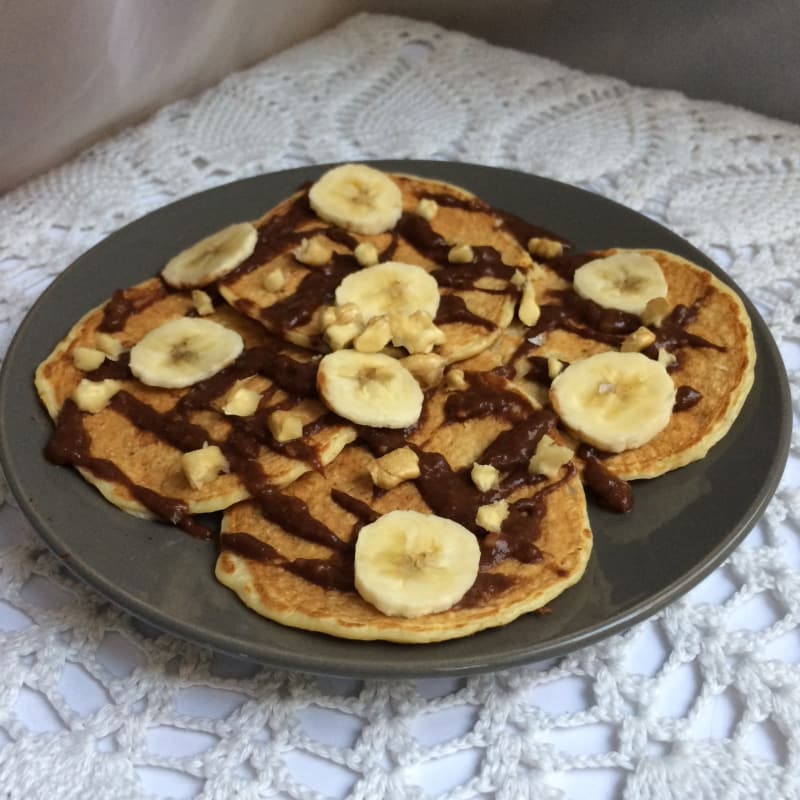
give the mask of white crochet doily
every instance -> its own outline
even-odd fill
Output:
[[[0,514],[0,797],[16,799],[193,797],[216,798],[520,798],[735,799],[800,797],[800,439],[795,429],[788,471],[764,518],[728,561],[686,597],[636,628],[557,661],[466,679],[361,682],[323,679],[252,668],[143,628],[60,570],[9,497]],[[800,128],[734,108],[583,74],[535,56],[509,51],[430,25],[392,17],[363,15],[226,80],[200,96],[167,106],[146,122],[98,144],[67,164],[0,197],[0,353],[37,295],[81,252],[125,223],[179,197],[241,177],[319,162],[373,158],[465,160],[550,176],[607,195],[665,224],[717,259],[755,301],[779,343],[790,374],[795,416],[800,408]]]

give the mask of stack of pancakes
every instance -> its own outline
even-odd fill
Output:
[[[671,323],[650,326],[658,338],[650,357],[666,349],[674,386],[692,388],[696,399],[673,413],[667,426],[642,446],[609,454],[581,443],[579,432],[562,425],[550,405],[548,363],[570,364],[598,353],[619,350],[626,335],[599,335],[592,322],[551,310],[570,303],[574,270],[581,264],[622,250],[575,254],[565,240],[491,207],[463,189],[428,179],[390,174],[402,197],[402,215],[390,230],[363,234],[319,218],[303,188],[253,223],[259,236],[251,253],[232,270],[202,288],[213,304],[203,317],[237,332],[245,345],[242,354],[212,377],[178,389],[147,385],[132,374],[126,353],[164,322],[198,314],[197,294],[156,277],[124,290],[80,319],[37,370],[36,389],[57,427],[46,453],[53,462],[73,465],[113,503],[128,513],[161,520],[219,542],[216,576],[256,612],[279,623],[348,638],[416,642],[441,641],[506,623],[545,604],[582,578],[592,547],[584,480],[604,503],[614,503],[607,490],[632,479],[652,478],[703,457],[730,428],[752,384],[755,355],[750,321],[738,297],[711,273],[673,254],[643,250],[658,263],[666,280]],[[356,424],[329,407],[317,392],[317,367],[331,347],[324,330],[324,309],[335,305],[335,290],[345,276],[363,268],[352,254],[364,241],[373,244],[381,259],[417,265],[436,277],[441,300],[434,323],[445,336],[433,349],[443,368],[424,384],[423,410],[415,425],[392,429]],[[472,588],[449,609],[411,618],[383,613],[361,596],[354,586],[354,548],[360,529],[395,509],[453,518],[477,536],[481,562]],[[415,452],[421,473],[390,488],[376,487],[369,468],[382,456],[405,446]],[[181,456],[215,442],[227,456],[226,470],[197,486],[188,480]],[[549,476],[529,471],[528,462],[545,434],[576,453]],[[118,381],[117,393],[97,412],[82,411],[73,400],[77,385],[85,381]],[[92,369],[76,367],[76,349],[97,349],[98,335],[114,338],[120,349]],[[223,402],[235,386],[255,390],[262,399],[250,415],[226,415]],[[266,422],[277,409],[302,418],[302,435],[280,442]],[[501,500],[513,510],[507,521],[493,532],[475,524],[476,509]],[[539,309],[552,309],[527,326],[516,315],[525,281],[533,286]],[[296,255],[303,239],[323,242],[331,256],[322,266],[305,264]],[[501,481],[482,491],[470,476],[474,464],[501,464]],[[209,532],[194,516],[221,511],[221,533]],[[474,257],[461,263],[447,259],[452,246],[470,245]],[[419,215],[420,200],[434,200],[437,210],[431,220]],[[384,350],[396,359],[408,354],[390,344]],[[281,282],[266,277],[278,271]]]

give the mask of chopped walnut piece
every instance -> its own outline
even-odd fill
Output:
[[[246,386],[240,384],[233,387],[226,397],[220,408],[223,414],[230,416],[239,416],[241,417],[250,416],[255,413],[259,405],[261,397],[260,393]]]
[[[541,312],[540,308],[536,300],[534,284],[527,281],[523,289],[518,311],[518,315],[523,324],[529,327],[533,326],[538,322]]]
[[[496,487],[500,478],[500,473],[494,466],[475,463],[472,468],[471,473],[471,478],[475,486],[482,492],[486,492]]]
[[[281,443],[302,437],[303,433],[303,422],[301,418],[290,411],[281,410],[277,410],[268,416],[267,423],[270,431],[276,440]]]
[[[423,389],[428,389],[439,385],[443,377],[446,359],[435,353],[418,353],[402,358],[399,363],[411,373]]]
[[[185,453],[181,457],[181,466],[190,486],[195,489],[199,489],[204,485],[216,479],[220,474],[229,472],[230,468],[227,460],[219,447],[215,445],[203,446],[203,448]]]
[[[390,321],[392,336],[392,343],[397,347],[403,347],[410,353],[428,353],[432,351],[434,346],[445,341],[445,333],[434,324],[431,315],[421,309],[410,314],[390,314]]]
[[[363,267],[375,266],[379,260],[379,255],[376,246],[370,242],[362,242],[356,246],[353,253],[358,263]]]
[[[504,520],[508,517],[509,511],[508,501],[504,500],[499,500],[493,503],[483,505],[478,508],[475,520],[476,524],[490,532],[500,532]]]
[[[514,273],[510,279],[510,283],[516,288],[521,290],[525,286],[527,282],[527,277],[521,270],[517,269]]]
[[[369,464],[367,468],[374,485],[382,489],[391,489],[405,481],[417,478],[420,474],[419,461],[415,452],[410,447],[402,447],[388,453]]]
[[[548,376],[551,380],[558,376],[564,370],[564,363],[557,357],[553,355],[547,356],[547,364]]]
[[[670,312],[670,307],[668,301],[663,297],[655,297],[648,301],[640,317],[643,324],[647,326],[659,327]]]
[[[211,298],[204,290],[194,289],[191,293],[191,298],[193,305],[199,316],[208,316],[214,312],[214,306]]]
[[[451,263],[471,263],[474,257],[474,252],[471,246],[467,244],[457,244],[452,246],[448,253],[448,261]]]
[[[95,344],[98,349],[105,353],[108,358],[116,361],[125,349],[121,342],[116,339],[108,333],[98,332],[95,336]]]
[[[94,348],[78,346],[72,352],[72,358],[74,366],[81,371],[88,372],[98,368],[106,358],[106,354],[100,350]]]
[[[71,393],[71,398],[80,410],[88,413],[95,414],[102,410],[116,393],[120,390],[122,385],[120,381],[109,379],[101,381],[90,381],[84,377]]]
[[[569,462],[573,456],[572,450],[567,447],[560,445],[546,433],[540,440],[534,454],[529,462],[529,473],[534,474],[540,474],[550,478],[555,477],[563,465]]]
[[[300,263],[311,266],[321,266],[325,264],[330,260],[332,253],[332,249],[321,241],[317,236],[310,239],[305,238],[301,240],[300,245],[292,251],[295,258]]]
[[[391,341],[392,333],[389,318],[384,315],[371,318],[360,334],[354,339],[353,344],[354,349],[360,352],[369,353],[373,353],[380,352]]]
[[[463,370],[456,368],[452,368],[447,372],[445,380],[447,388],[456,391],[462,391],[468,389],[468,384]]]
[[[414,211],[415,214],[429,221],[431,221],[436,215],[438,211],[438,203],[431,198],[422,198],[418,203]]]
[[[339,350],[345,347],[364,331],[364,325],[359,307],[353,303],[348,303],[341,306],[330,306],[323,309],[321,316],[321,322],[325,338],[332,350]]]
[[[534,256],[542,258],[552,258],[560,256],[563,252],[563,244],[557,241],[545,238],[537,237],[531,237],[527,243],[528,251]]]
[[[281,267],[278,266],[274,268],[263,277],[262,282],[263,287],[268,291],[273,292],[277,291],[284,287],[286,283],[286,277]]]
[[[656,336],[649,328],[642,326],[627,336],[623,341],[620,348],[622,352],[640,352],[648,347],[655,342]]]

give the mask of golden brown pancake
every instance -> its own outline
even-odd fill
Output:
[[[322,306],[333,303],[333,292],[343,276],[360,268],[351,254],[357,244],[365,241],[374,243],[383,261],[392,260],[415,264],[435,273],[439,281],[442,300],[437,325],[446,333],[446,342],[435,349],[450,362],[461,360],[484,349],[512,319],[517,292],[509,282],[516,266],[526,270],[533,262],[527,252],[504,226],[499,215],[469,192],[449,184],[411,176],[392,175],[402,192],[404,214],[394,231],[376,235],[346,234],[319,219],[307,204],[307,192],[301,190],[257,221],[261,241],[251,259],[220,283],[220,292],[233,306],[264,325],[272,333],[302,346],[323,349],[319,311]],[[337,255],[326,268],[312,267],[299,263],[292,254],[302,238],[320,236]],[[447,264],[448,243],[464,243],[479,249],[473,264]],[[421,197],[437,198],[439,209],[430,223],[413,213]],[[279,269],[287,281],[282,288],[270,291],[263,284],[265,275]]]
[[[110,305],[104,304],[85,315],[36,371],[36,388],[52,419],[79,426],[86,445],[84,457],[94,459],[94,466],[78,464],[82,475],[116,505],[135,516],[153,517],[153,507],[142,500],[152,494],[185,504],[187,513],[202,513],[221,509],[250,495],[236,471],[222,475],[197,489],[190,487],[180,464],[182,452],[202,447],[203,441],[223,442],[236,424],[246,433],[249,425],[260,424],[263,431],[268,410],[289,402],[307,424],[323,416],[327,411],[314,396],[299,401],[254,369],[243,369],[240,376],[252,388],[265,394],[258,418],[231,418],[221,413],[213,405],[224,393],[213,393],[178,418],[191,427],[184,442],[175,442],[177,422],[169,416],[188,397],[196,397],[205,384],[187,389],[170,389],[146,386],[131,375],[124,359],[116,363],[109,360],[87,376],[96,380],[106,377],[120,378],[123,388],[101,412],[95,414],[81,413],[68,397],[86,374],[73,365],[73,352],[77,346],[95,347],[95,336]],[[339,422],[323,426],[289,448],[253,438],[254,454],[266,481],[284,486],[319,463],[327,463],[356,435],[350,426]],[[194,311],[189,292],[167,291],[158,279],[152,279],[123,292],[131,309],[121,329],[110,334],[127,350],[153,328]],[[221,302],[209,318],[239,332],[245,343],[245,352],[229,372],[257,348],[270,347],[276,354],[302,361],[310,355],[279,341],[269,339],[263,329]],[[113,465],[125,477],[115,476],[104,461]],[[222,390],[233,382],[224,380],[218,385]],[[154,432],[154,425],[163,425],[163,433]]]
[[[669,371],[679,392],[684,393],[681,387],[690,387],[701,395],[694,406],[674,412],[668,427],[644,445],[603,459],[603,464],[617,476],[626,480],[655,477],[704,457],[712,446],[724,436],[736,418],[752,385],[756,355],[749,316],[737,295],[710,272],[675,254],[654,250],[640,250],[658,261],[667,280],[669,306],[673,309],[685,307],[686,324],[676,325],[674,313],[672,322],[650,328],[661,338],[655,345],[666,348],[678,361]],[[543,324],[527,330],[516,323],[486,351],[464,366],[484,366],[514,365],[516,382],[540,402],[547,403],[547,381],[531,379],[533,359],[554,356],[567,364],[596,353],[619,348],[623,335],[610,342],[595,340],[590,332],[583,336],[561,328],[546,330]],[[569,288],[568,283],[546,268],[535,267],[540,279],[536,293],[541,306],[561,303],[549,291]],[[597,253],[597,257],[625,251],[613,249]]]
[[[487,458],[504,433],[519,444],[532,421],[548,418],[549,412],[538,412],[519,393],[515,424],[498,412],[457,421],[441,411],[449,396],[460,395],[466,409],[470,396],[486,387],[477,377],[474,383],[463,392],[439,392],[429,417],[439,419],[439,426],[418,449],[423,474],[383,493],[375,490],[367,470],[374,456],[359,444],[349,446],[320,473],[308,473],[281,492],[281,502],[272,495],[234,505],[225,512],[216,576],[257,613],[283,624],[352,639],[375,639],[411,643],[443,641],[507,623],[546,604],[581,578],[590,554],[592,539],[580,478],[571,462],[553,479],[528,477],[523,445],[510,450],[516,465],[500,472],[513,477],[502,492],[514,509],[499,533],[492,534],[474,525],[476,506],[494,500],[498,494],[479,492],[468,475],[474,461]],[[481,569],[473,586],[459,603],[448,610],[411,619],[383,614],[361,598],[353,586],[352,548],[361,522],[399,508],[444,516],[445,507],[460,523],[473,529],[482,544]],[[295,522],[301,531],[300,514],[308,514],[326,527],[310,540],[290,529]],[[488,377],[498,393],[515,391],[503,378]],[[286,498],[293,507],[287,518],[273,510]]]

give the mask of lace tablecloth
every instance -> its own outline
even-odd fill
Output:
[[[684,598],[642,625],[559,660],[467,679],[361,682],[273,672],[230,660],[145,628],[65,574],[43,548],[9,496],[0,510],[0,792],[2,798],[364,798],[694,798],[800,798],[800,468],[800,440],[795,429],[789,467],[765,516],[729,560]],[[505,166],[566,181],[616,199],[666,224],[718,260],[758,305],[781,348],[791,377],[795,417],[800,407],[800,128],[719,104],[692,101],[679,94],[637,88],[410,20],[362,14],[199,95],[166,107],[149,120],[96,145],[71,162],[0,198],[0,352],[36,296],[80,253],[118,227],[178,197],[245,176],[318,162],[388,157],[457,160]]]

